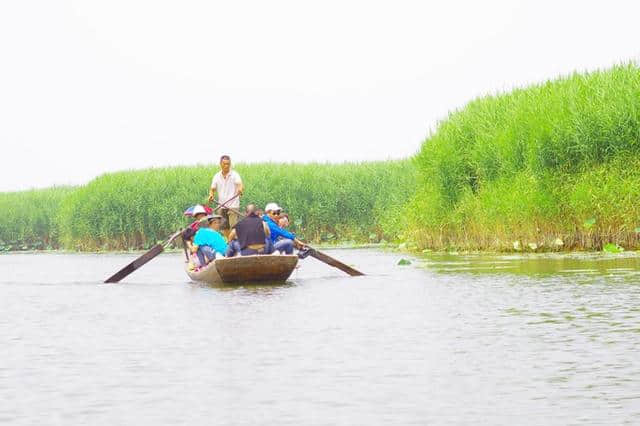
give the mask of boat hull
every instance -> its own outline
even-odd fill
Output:
[[[216,269],[214,261],[205,268],[201,269],[197,271],[190,271],[187,266],[186,270],[187,274],[193,281],[202,282],[210,284],[223,284],[222,280]]]
[[[210,284],[233,284],[259,282],[281,283],[287,280],[295,268],[298,262],[298,257],[294,255],[253,255],[251,256],[240,256],[229,258],[217,259],[202,270],[196,271],[187,271],[187,273],[192,280],[203,282]]]

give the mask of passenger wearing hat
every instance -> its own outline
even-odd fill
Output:
[[[199,230],[200,222],[207,214],[205,208],[201,205],[197,204],[193,209],[192,216],[194,217],[195,221],[188,226],[195,231]]]
[[[218,215],[210,215],[202,219],[199,228],[194,237],[193,246],[193,250],[196,252],[201,265],[205,265],[217,257],[224,257],[227,250],[228,246],[222,235],[219,231],[221,223],[222,216]]]
[[[293,250],[294,246],[298,248],[304,247],[304,244],[296,238],[295,234],[288,231],[282,228],[278,225],[279,217],[283,209],[275,203],[268,203],[265,208],[265,214],[263,215],[263,219],[268,226],[270,231],[270,235],[273,251],[279,251],[288,254],[293,254]]]

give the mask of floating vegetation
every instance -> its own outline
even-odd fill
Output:
[[[608,243],[603,246],[603,251],[609,253],[620,253],[624,252],[624,248],[614,243]]]

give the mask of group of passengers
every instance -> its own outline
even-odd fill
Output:
[[[193,255],[197,257],[199,265],[203,266],[217,257],[229,257],[241,255],[293,254],[294,248],[305,249],[305,245],[296,238],[295,234],[287,230],[289,223],[288,216],[282,212],[282,208],[273,202],[267,204],[263,213],[253,203],[246,206],[244,215],[240,213],[240,198],[244,191],[244,185],[240,176],[236,171],[231,169],[231,158],[224,154],[220,159],[220,169],[213,177],[209,192],[208,202],[213,203],[217,195],[217,207],[212,211],[220,214],[208,214],[203,205],[197,205],[191,213],[196,220],[183,232],[183,238]]]
[[[294,248],[303,248],[304,244],[296,238],[295,234],[286,229],[288,225],[288,215],[282,213],[282,209],[275,203],[268,203],[263,212],[257,209],[253,203],[246,206],[244,217],[225,233],[226,220],[219,214],[207,214],[203,206],[199,205],[194,208],[193,213],[195,220],[183,233],[183,237],[192,254],[196,256],[198,265],[203,266],[217,258],[226,257],[253,255],[282,254],[293,254]],[[226,240],[223,231],[227,236]]]

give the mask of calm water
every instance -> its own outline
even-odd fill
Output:
[[[487,424],[639,424],[640,416],[640,258],[633,256],[458,256],[434,255],[408,266],[395,266],[400,255],[372,250],[335,250],[328,253],[370,274],[354,279],[313,259],[305,259],[288,284],[276,287],[215,288],[191,283],[181,269],[180,254],[164,254],[116,286],[100,283],[136,255],[16,254],[0,256],[0,423],[23,425],[151,425],[202,424],[220,425]]]

